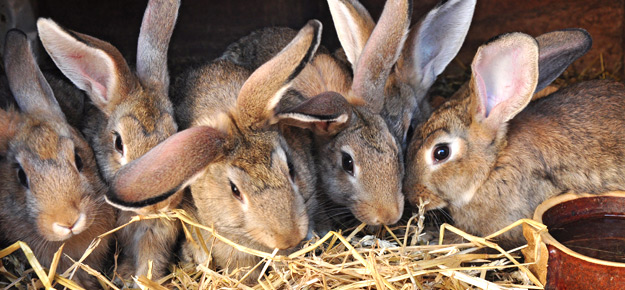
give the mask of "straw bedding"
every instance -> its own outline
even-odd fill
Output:
[[[262,262],[256,265],[264,274],[260,277],[245,277],[246,269],[240,269],[229,273],[214,267],[209,260],[206,264],[196,265],[179,263],[171,266],[171,274],[159,280],[152,280],[150,276],[136,277],[138,285],[151,289],[209,289],[232,288],[255,289],[498,289],[543,289],[541,283],[528,269],[529,264],[522,263],[521,249],[528,245],[506,252],[492,241],[497,235],[523,223],[537,237],[540,232],[546,230],[544,226],[530,220],[522,220],[487,237],[475,237],[447,224],[434,227],[428,226],[422,204],[407,222],[393,228],[383,227],[374,234],[363,225],[341,232],[332,232],[309,241],[298,251],[286,256],[252,250],[233,243],[208,227],[196,223],[184,211],[176,210],[164,214],[145,216],[137,216],[129,223],[158,218],[176,219],[182,223],[186,238],[210,251],[204,242],[205,238],[218,239],[236,248],[263,258]],[[104,289],[120,289],[119,277],[115,275],[111,277],[96,271],[80,262],[98,245],[100,240],[96,239],[80,260],[76,261],[73,267],[64,273],[57,273],[54,261],[49,269],[42,267],[26,243],[18,242],[0,251],[0,289],[30,289],[53,288],[82,289],[70,280],[75,269],[80,267],[98,278]],[[580,71],[567,70],[549,89],[553,91],[563,86],[583,80],[599,78],[619,79],[611,72],[620,71],[620,64],[607,69],[600,57],[587,68]],[[455,63],[457,74],[448,73],[435,84],[431,91],[431,100],[434,105],[443,101],[462,85],[469,77],[468,69],[460,63]],[[240,282],[245,278],[258,282],[253,286],[248,286]],[[212,237],[201,237],[200,227],[212,233]],[[17,256],[26,256],[29,263],[25,266]],[[55,255],[56,262],[63,254],[63,246]],[[111,235],[121,227],[100,236]],[[191,232],[195,232],[198,239],[193,241]]]

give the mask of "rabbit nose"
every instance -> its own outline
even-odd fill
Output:
[[[378,207],[376,211],[377,214],[372,218],[371,223],[367,223],[370,225],[391,225],[397,223],[400,219],[403,212],[403,203],[400,203],[395,206]]]
[[[71,234],[76,235],[80,233],[85,230],[86,222],[87,219],[85,213],[81,213],[73,220],[75,221],[67,223],[59,222],[53,222],[52,228],[54,233],[60,236],[68,236]]]
[[[301,242],[303,238],[298,235],[283,235],[275,238],[275,244],[272,248],[277,248],[282,250],[284,249],[288,249],[296,246]]]

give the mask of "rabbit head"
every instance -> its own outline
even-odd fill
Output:
[[[338,205],[347,207],[356,218],[370,225],[393,224],[399,220],[403,211],[404,198],[401,192],[401,181],[403,176],[402,153],[404,136],[417,105],[417,100],[411,87],[400,81],[397,62],[405,63],[401,72],[406,76],[410,70],[414,75],[418,66],[406,63],[414,60],[415,51],[404,47],[412,10],[411,1],[387,1],[377,26],[362,5],[356,1],[328,1],[341,43],[352,66],[354,76],[351,80],[338,62],[327,60],[325,55],[318,55],[311,65],[324,72],[328,88],[335,89],[344,95],[350,107],[346,118],[320,122],[301,118],[301,126],[312,129],[315,133],[319,179],[327,196]],[[474,5],[454,2],[449,6],[464,6],[458,9],[470,10],[462,16],[469,20],[459,33],[460,40],[449,59],[437,70],[441,71],[456,53],[468,28]],[[314,74],[304,70],[294,87],[304,94],[315,90],[311,84]],[[284,112],[287,116],[312,113],[305,111],[316,107],[310,103],[318,102],[314,99]],[[430,20],[427,25],[439,25]],[[388,121],[393,118],[407,121]],[[423,98],[427,87],[419,97]],[[410,82],[421,83],[411,78]]]
[[[180,1],[153,0],[148,3],[142,23],[138,41],[136,71],[133,72],[118,50],[110,44],[90,36],[64,29],[50,19],[39,19],[37,25],[43,45],[61,71],[78,87],[85,91],[97,109],[90,111],[84,126],[85,134],[94,148],[100,169],[105,180],[110,181],[123,166],[139,157],[177,131],[172,104],[168,97],[169,77],[167,66],[167,55],[168,45],[176,20]],[[178,193],[175,197],[151,208],[143,208],[142,211],[165,210],[176,206],[182,195]]]
[[[473,80],[460,89],[454,96],[451,101],[433,115],[421,129],[410,138],[406,160],[406,177],[404,183],[404,192],[408,201],[414,204],[419,203],[419,198],[430,201],[426,208],[430,209],[444,207],[450,199],[444,195],[434,194],[418,181],[420,172],[417,168],[425,164],[417,165],[412,162],[424,162],[424,156],[416,156],[418,150],[423,146],[424,138],[437,128],[444,128],[441,130],[449,130],[443,127],[446,121],[453,117],[441,118],[440,116],[461,116],[460,112],[465,112],[463,117],[454,117],[464,121],[457,121],[449,122],[449,125],[455,124],[459,125],[468,122],[470,115],[463,107],[470,101],[469,97],[476,94],[470,91],[476,87]],[[539,70],[537,85],[534,92],[538,92],[548,85],[555,79],[575,60],[586,53],[592,45],[592,39],[584,29],[566,29],[543,34],[536,38],[539,50],[538,66]],[[475,161],[475,165],[467,165],[467,167],[486,168],[489,164],[484,160],[470,159]],[[461,183],[456,183],[459,188],[471,188],[466,186],[470,184],[468,175]],[[445,173],[456,175],[464,170],[458,167],[453,167],[454,173],[449,172]],[[467,144],[468,148],[476,148],[476,145]],[[454,149],[450,147],[451,151],[457,152],[458,148]],[[466,132],[461,136],[468,136]],[[474,62],[478,60],[476,56]],[[439,125],[429,125],[435,123]]]
[[[538,82],[538,46],[534,38],[520,33],[515,33],[502,36],[480,47],[472,63],[472,77],[465,96],[445,103],[417,130],[407,152],[406,169],[407,173],[405,187],[407,192],[416,187],[418,192],[433,193],[437,198],[437,206],[450,205],[456,207],[461,207],[472,199],[476,190],[486,179],[496,159],[497,154],[506,144],[507,126],[501,126],[522,110],[529,102]]]
[[[438,76],[458,53],[470,26],[476,2],[475,0],[442,1],[414,26],[409,29],[413,2],[407,0],[399,1],[388,1],[377,25],[363,6],[356,0],[328,0],[330,9],[340,42],[354,73],[352,89],[356,96],[366,98],[375,98],[380,100],[376,108],[385,120],[391,132],[405,149],[407,134],[411,125],[425,121],[430,113],[431,109],[425,97],[427,92]]]
[[[292,81],[312,57],[319,44],[322,23],[310,21],[280,53],[249,75],[248,71],[229,62],[219,61],[211,63],[199,73],[197,79],[188,78],[184,94],[193,101],[189,106],[211,110],[219,109],[210,113],[195,112],[190,128],[175,134],[120,171],[114,180],[108,196],[109,200],[127,207],[140,207],[158,202],[179,189],[189,186],[196,209],[195,214],[203,224],[214,227],[221,234],[247,246],[267,250],[275,248],[286,249],[296,246],[306,235],[308,230],[308,218],[303,196],[299,192],[295,181],[299,168],[309,166],[293,156],[290,149],[274,123],[281,121],[276,118],[275,108]],[[215,103],[203,106],[198,98],[203,98]],[[201,95],[186,93],[189,88]],[[146,189],[142,191],[133,191],[133,187]],[[224,261],[217,259],[218,264],[225,265]],[[342,99],[340,95],[334,98]]]
[[[2,126],[0,133],[0,179],[3,184],[0,193],[1,202],[0,221],[4,238],[12,243],[19,240],[27,242],[44,265],[49,265],[55,252],[62,243],[68,244],[65,253],[74,259],[78,259],[97,236],[112,228],[114,223],[110,218],[115,212],[104,200],[105,185],[100,179],[92,150],[78,132],[68,124],[49,86],[38,67],[32,55],[26,35],[16,29],[7,33],[4,57],[9,85],[21,112],[0,110],[0,122]],[[86,262],[99,269],[107,250],[105,237],[103,245],[95,249]],[[63,270],[71,264],[69,259],[62,258],[60,266]]]

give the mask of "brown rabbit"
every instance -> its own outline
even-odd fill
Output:
[[[624,188],[625,184],[624,136],[625,119],[622,113],[625,108],[625,86],[614,81],[591,81],[577,84],[530,103],[539,79],[539,46],[533,38],[519,32],[501,36],[479,48],[472,65],[472,79],[464,95],[449,101],[432,114],[429,120],[415,131],[407,152],[405,188],[407,197],[414,199],[420,195],[433,201],[437,207],[447,206],[457,225],[473,234],[486,235],[494,232],[521,218],[529,218],[537,205],[549,197],[568,191],[596,193]],[[501,237],[504,247],[522,244],[521,230],[517,228]],[[608,123],[612,131],[608,132],[604,129]]]
[[[132,71],[118,50],[108,43],[90,36],[66,30],[49,19],[39,19],[37,24],[43,45],[61,71],[78,87],[86,92],[93,104],[87,111],[83,132],[94,149],[100,170],[105,180],[110,183],[118,171],[129,162],[138,158],[177,131],[172,104],[168,97],[169,77],[167,66],[167,55],[168,45],[177,17],[180,0],[150,0],[145,11],[138,40],[136,72]],[[143,221],[124,228],[119,234],[122,253],[118,272],[123,276],[147,274],[149,259],[154,263],[152,275],[157,278],[164,275],[180,229],[179,222],[164,220]],[[119,224],[125,223],[136,213],[145,214],[168,210],[177,207],[183,195],[181,191],[157,204],[140,208],[127,209],[118,204],[113,204],[126,210],[120,213]]]
[[[406,132],[414,116],[423,119],[429,115],[429,106],[424,99],[425,94],[437,76],[457,53],[467,32],[473,12],[475,0],[447,1],[430,12],[420,24],[408,31],[411,11],[411,1],[388,1],[377,26],[363,6],[358,1],[328,1],[341,43],[353,68],[353,81],[349,70],[341,62],[325,53],[318,54],[295,80],[293,87],[300,95],[299,102],[303,101],[302,96],[314,96],[326,91],[335,91],[345,96],[350,104],[350,118],[318,121],[299,118],[299,126],[312,129],[315,135],[320,190],[335,203],[348,208],[361,221],[374,225],[395,223],[401,216],[403,209],[403,196],[401,192],[401,180],[403,176],[402,150]],[[262,59],[274,54],[290,36],[287,28],[268,28],[253,33],[230,46],[222,57],[249,68],[255,68]],[[298,114],[311,114],[316,108],[317,100],[312,100],[300,105],[291,98],[286,98],[280,105],[280,114],[297,119]],[[440,27],[449,28],[443,33],[439,32]],[[342,214],[338,208],[333,215]],[[409,41],[405,44],[406,35]]]
[[[319,44],[321,25],[318,21],[310,21],[284,50],[252,73],[244,68],[224,60],[217,60],[190,71],[178,78],[175,86],[178,123],[189,128],[174,135],[140,158],[128,164],[113,182],[109,199],[130,206],[143,206],[158,202],[180,188],[189,187],[195,207],[192,212],[201,223],[213,227],[222,235],[245,246],[266,251],[276,248],[284,250],[297,246],[307,234],[309,222],[306,206],[308,190],[299,188],[312,173],[307,171],[310,163],[292,152],[276,126],[271,124],[277,122],[275,108],[293,80],[312,57]],[[257,257],[241,252],[213,238],[206,232],[201,232],[209,245],[215,264],[228,269],[253,265],[259,261]],[[206,261],[208,253],[187,242],[183,247],[186,256],[198,263]],[[343,97],[337,94],[327,94],[316,97],[330,105],[345,103]],[[136,187],[145,189],[140,192],[132,189]],[[323,118],[338,117],[324,114]]]
[[[106,188],[99,175],[92,150],[78,132],[68,124],[49,86],[34,60],[26,35],[19,30],[12,30],[7,33],[4,57],[4,61],[10,88],[21,111],[10,110],[0,110],[0,184],[0,248],[20,240],[26,242],[44,267],[49,267],[54,253],[65,243],[63,254],[56,272],[61,273],[74,263],[66,256],[79,260],[92,241],[99,235],[113,228],[116,211],[104,201]],[[86,258],[85,263],[98,271],[103,272],[109,248],[110,236],[105,236],[98,247]],[[99,288],[98,280],[80,269],[74,278],[82,286],[89,289]]]

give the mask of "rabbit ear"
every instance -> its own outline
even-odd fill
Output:
[[[122,209],[139,208],[157,203],[166,199],[190,183],[211,163],[223,156],[222,149],[226,136],[225,134],[211,127],[199,126],[184,130],[173,135],[140,157],[122,167],[116,174],[110,185],[110,189],[107,195],[107,201],[111,204]]]
[[[150,0],[146,9],[144,15],[139,36],[137,52],[137,75],[144,86],[154,89],[164,94],[167,94],[169,85],[169,75],[167,67],[167,54],[169,43],[177,17],[180,4],[180,0]]]
[[[307,100],[301,104],[291,109],[281,112],[277,114],[278,119],[283,123],[294,126],[312,130],[316,135],[331,136],[337,134],[349,124],[352,113],[352,107],[343,96],[335,92],[325,92]]]
[[[109,104],[117,103],[119,99],[127,95],[134,87],[136,80],[119,51],[108,43],[86,35],[69,31],[62,28],[52,20],[40,18],[37,23],[40,38],[46,50],[60,70],[78,87],[86,92],[94,103],[106,114],[110,114],[112,108]]]
[[[401,51],[410,22],[410,17],[412,10],[412,0],[388,0],[378,22],[370,36],[360,56],[354,69],[354,76],[352,85],[352,89],[355,95],[364,99],[368,108],[377,113],[381,111],[384,103],[384,88],[389,75],[392,68],[395,64]]]
[[[452,60],[460,49],[468,32],[475,9],[476,0],[451,0],[442,2],[423,18],[419,24],[411,28],[398,63],[398,71],[400,79],[415,88],[429,88]]]
[[[61,110],[50,86],[44,77],[35,60],[31,50],[31,47],[26,35],[21,31],[14,29],[8,32],[5,39],[4,60],[5,67],[10,89],[18,105],[23,112],[30,113],[44,113],[60,120],[65,120],[65,116]]]
[[[513,33],[503,35],[480,47],[472,63],[472,76],[471,80],[473,111],[475,118],[492,130],[498,130],[503,126],[528,104],[534,92],[538,78],[538,46],[534,38],[522,33]]]
[[[592,47],[592,38],[586,30],[579,28],[575,29],[566,29],[543,34],[536,38],[539,46],[539,78],[536,92],[540,91],[556,79],[574,61],[585,54]]]
[[[254,130],[265,126],[267,122],[273,117],[275,108],[283,95],[286,92],[292,81],[303,69],[312,58],[319,44],[322,26],[320,22],[316,20],[311,20],[299,32],[291,42],[274,57],[254,71],[242,86],[237,99],[237,113],[236,118],[237,122],[240,127]]]
[[[366,9],[356,0],[327,0],[340,43],[346,54],[348,60],[354,68],[358,59],[376,24]]]

